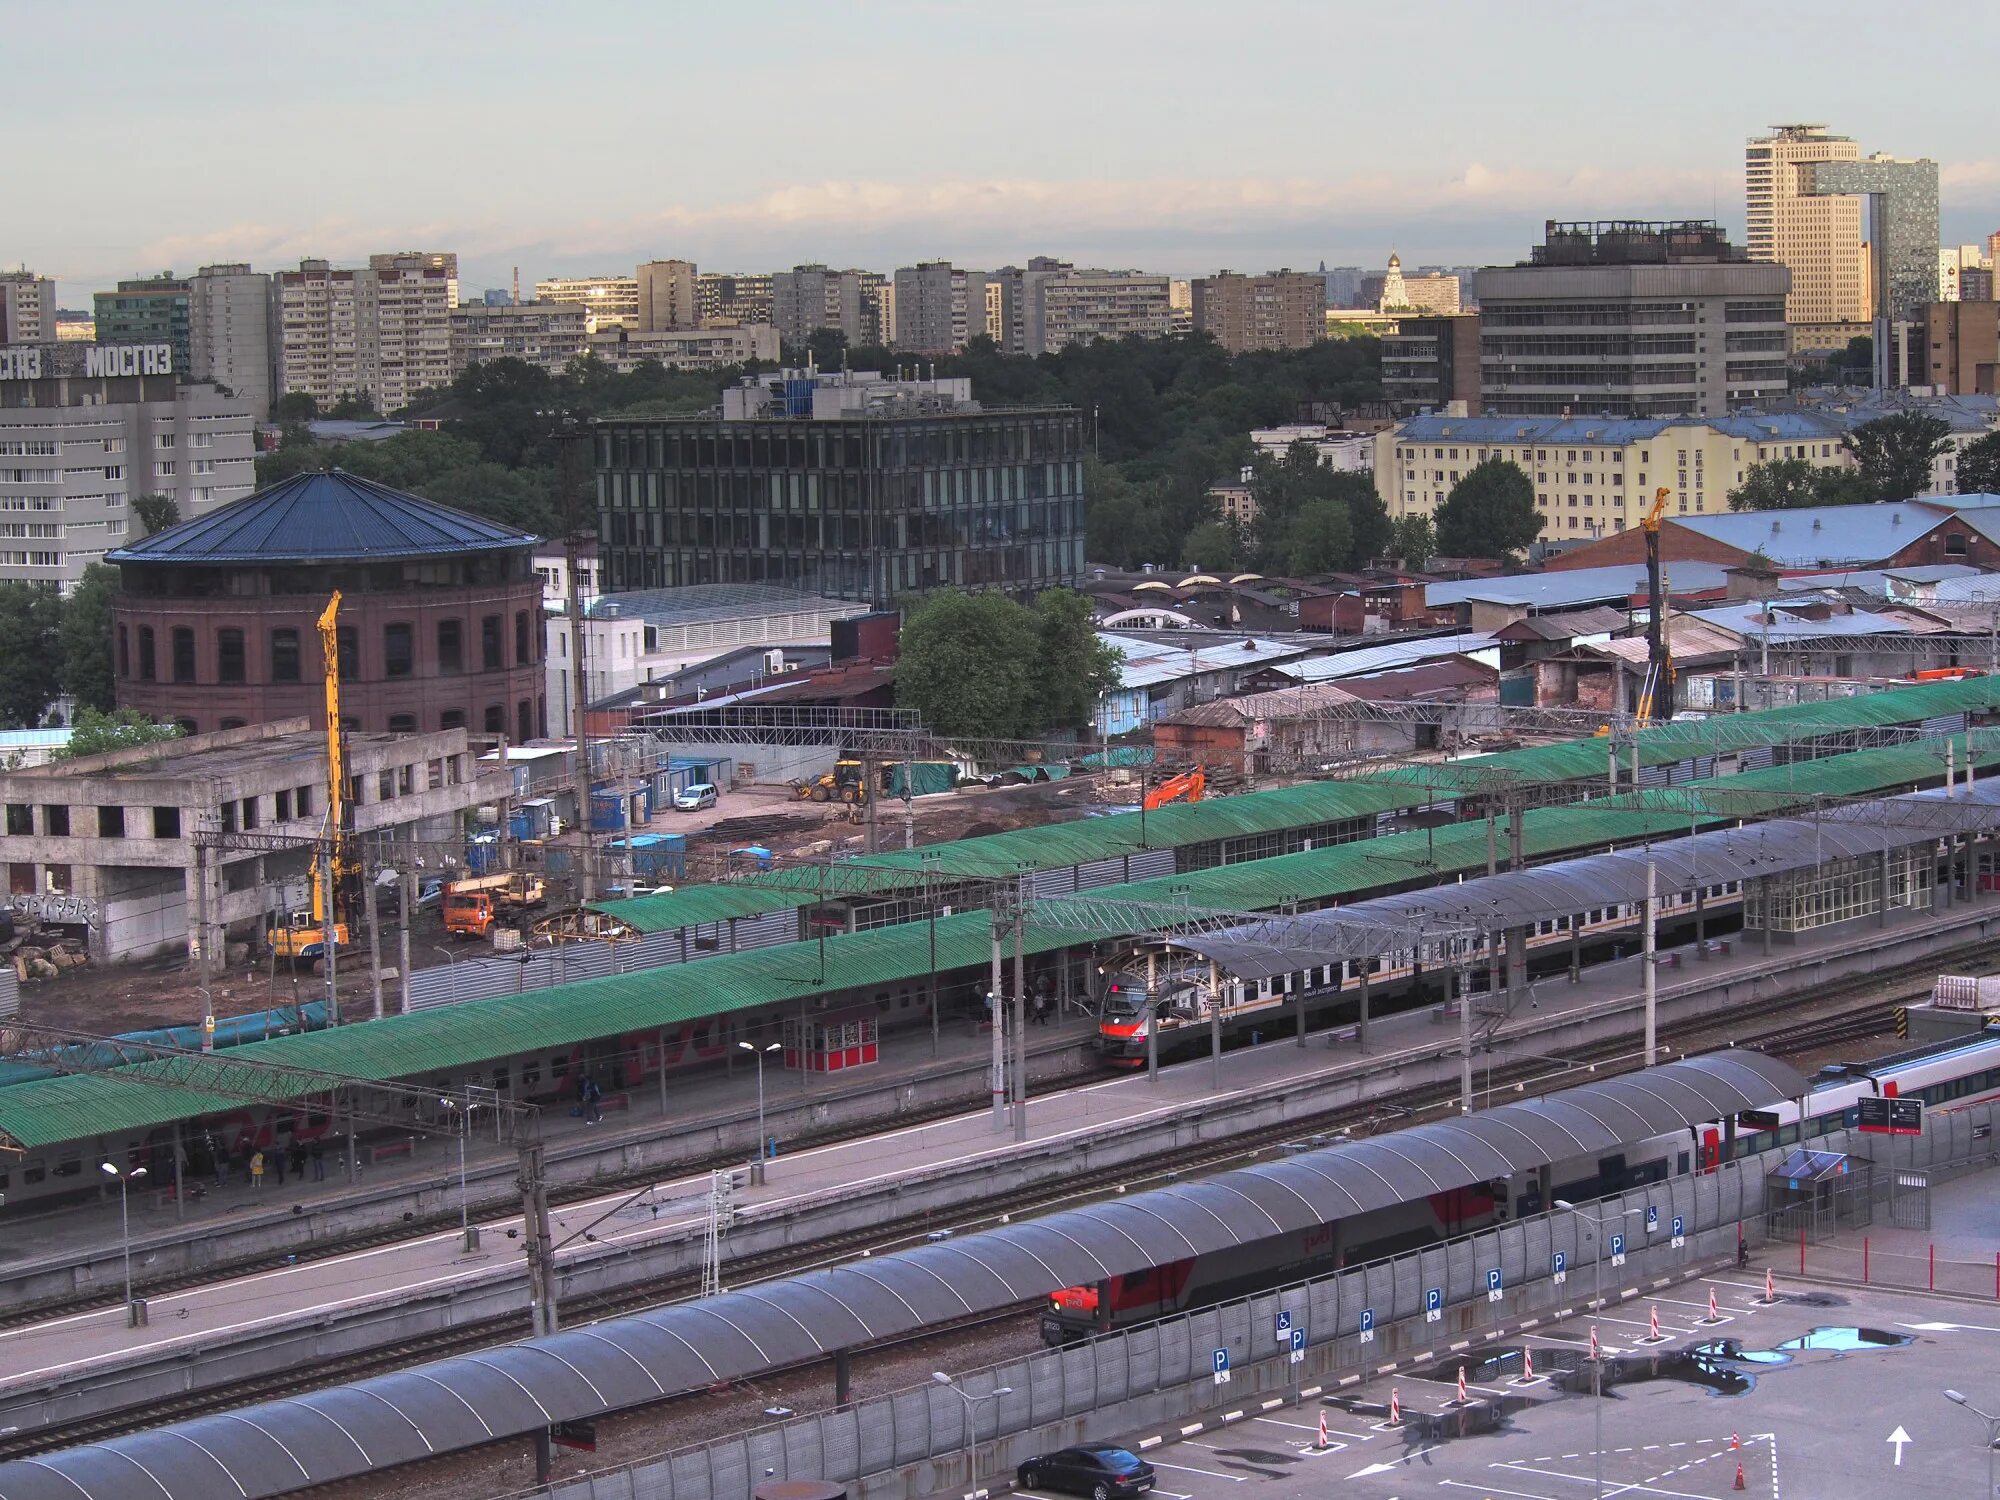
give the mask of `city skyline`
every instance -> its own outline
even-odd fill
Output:
[[[132,275],[243,259],[273,271],[313,254],[349,264],[397,248],[456,250],[468,291],[562,274],[603,274],[669,255],[715,270],[771,270],[811,261],[885,269],[933,258],[986,267],[1039,255],[1182,275],[1336,264],[1479,264],[1519,259],[1548,218],[1715,218],[1742,236],[1742,142],[1780,120],[1818,120],[1876,150],[1941,162],[1946,243],[1981,239],[2000,224],[2000,156],[1979,126],[1981,47],[1920,45],[1874,7],[1682,8],[1669,23],[1562,3],[1539,7],[1536,25],[1473,5],[1442,6],[1412,39],[1407,18],[1372,9],[1253,3],[1222,33],[1196,7],[1016,6],[1003,17],[945,6],[807,7],[779,1],[745,50],[725,14],[603,4],[569,23],[577,60],[552,59],[543,15],[519,6],[436,6],[416,18],[364,2],[354,25],[304,35],[279,11],[211,4],[159,36],[137,6],[24,7],[20,16],[55,56],[91,56],[91,86],[64,69],[33,70],[0,101],[0,122],[52,148],[16,165],[3,259],[56,277],[65,307]],[[1699,77],[1699,110],[1669,108],[1672,86],[1633,74],[1638,54],[1653,78]],[[1963,24],[2000,40],[2000,21],[1972,12]],[[975,75],[1003,82],[993,89],[943,86]],[[1922,82],[1923,118],[1901,107]]]

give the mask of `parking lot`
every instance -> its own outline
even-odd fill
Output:
[[[1571,1318],[1492,1345],[1475,1344],[1432,1366],[1416,1365],[1292,1401],[1263,1402],[1195,1430],[1127,1434],[1127,1443],[1155,1465],[1164,1500],[1304,1500],[1333,1494],[1377,1497],[1480,1496],[1503,1500],[1590,1500],[1600,1469],[1605,1496],[1702,1500],[1740,1494],[1813,1500],[1853,1496],[1963,1500],[1986,1493],[1985,1424],[1941,1394],[1952,1387],[1988,1411],[2000,1412],[2000,1304],[1778,1280],[1776,1304],[1764,1306],[1762,1277],[1756,1269],[1682,1284],[1607,1307],[1601,1322],[1605,1394],[1591,1396],[1588,1317]],[[1400,1410],[1400,1425],[1389,1424],[1392,1394]],[[1466,1373],[1466,1400],[1458,1402],[1459,1369]],[[1719,1318],[1708,1322],[1711,1289]]]

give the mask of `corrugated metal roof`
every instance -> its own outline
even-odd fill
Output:
[[[1676,525],[1745,552],[1760,552],[1780,568],[1815,569],[1877,564],[1942,524],[1949,516],[1934,504],[1909,501],[1892,503],[1799,508],[1794,510],[1730,512],[1671,518]],[[1675,563],[1672,568],[1677,575],[1684,564]]]
[[[1263,720],[1281,721],[1319,713],[1329,708],[1355,701],[1355,695],[1329,681],[1235,696],[1180,710],[1160,721],[1165,723],[1218,727],[1236,727]]]
[[[1498,667],[1498,640],[1491,633],[1467,631],[1451,635],[1367,647],[1285,663],[1276,670],[1303,682],[1339,679],[1376,673],[1451,655],[1466,655]]]
[[[1646,594],[1648,585],[1644,564],[1606,566],[1430,584],[1425,587],[1426,605],[1436,608],[1472,601],[1520,604],[1547,610],[1611,599],[1628,599]],[[1705,562],[1673,561],[1668,567],[1668,585],[1671,592],[1697,592],[1726,587],[1727,579],[1722,566]]]
[[[977,966],[990,951],[990,921],[983,911],[826,938],[822,943],[794,943],[389,1018],[233,1048],[230,1056],[382,1080],[449,1074],[477,1063],[799,998],[833,989],[895,984],[929,974],[933,925],[939,969]],[[1402,833],[1119,886],[1119,898],[1226,911],[1266,910],[1484,870],[1487,849],[1483,821]],[[1783,794],[1847,796],[1906,786],[1939,775],[1941,755],[1925,749],[1889,749],[1771,768],[1682,789],[1670,811],[1645,811],[1665,794],[1645,791],[1569,806],[1530,810],[1523,818],[1523,854],[1532,859],[1651,834],[1676,835],[1689,826],[1685,794],[1707,784],[1772,795],[1781,811]],[[73,1075],[0,1089],[0,1130],[26,1148],[129,1131],[236,1107],[240,1101],[181,1089],[143,1089],[124,1079]],[[1040,954],[1075,942],[1077,931],[1029,925],[1025,951]],[[1730,804],[1715,816],[1740,816],[1740,804]],[[717,885],[697,890],[728,893],[742,888]],[[1980,758],[1981,766],[2000,764],[1997,752]]]
[[[1823,638],[1937,634],[1948,629],[1944,625],[1897,610],[1837,612],[1821,620],[1796,613],[1810,604],[1810,598],[1792,597],[1782,601],[1736,603],[1719,608],[1688,611],[1691,617],[1754,642],[1767,637],[1773,641]]]
[[[382,560],[523,548],[539,538],[337,470],[300,474],[206,514],[108,553],[108,562],[163,564],[270,563],[347,560]]]
[[[1195,1255],[1224,1254],[1271,1236],[1299,1233],[1345,1217],[1575,1159],[1602,1156],[1640,1141],[1805,1095],[1808,1081],[1787,1064],[1758,1053],[1728,1049],[1480,1112],[1316,1150],[699,1299],[599,1322],[334,1388],[0,1465],[0,1497],[19,1500],[129,1500],[137,1473],[165,1500],[209,1500],[223,1492],[253,1500],[357,1476],[827,1357],[834,1350],[864,1345]],[[961,1398],[930,1388],[934,1422],[957,1412]]]
[[[1314,648],[1248,635],[1205,631],[1187,633],[1186,643],[1163,644],[1135,636],[1098,631],[1100,640],[1121,652],[1120,685],[1126,689],[1153,687],[1203,674],[1271,664],[1305,655]]]

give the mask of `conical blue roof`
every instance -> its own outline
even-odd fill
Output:
[[[198,518],[171,527],[108,554],[111,563],[216,565],[395,559],[521,548],[539,538],[337,470],[299,474]]]

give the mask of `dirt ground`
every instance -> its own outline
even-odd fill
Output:
[[[20,1013],[25,1020],[98,1036],[199,1022],[205,1010],[191,965],[181,958],[72,969],[55,979],[22,984]],[[691,878],[713,877],[726,867],[728,851],[749,842],[770,848],[782,858],[834,852],[860,854],[866,850],[866,819],[840,807],[794,800],[783,788],[756,788],[726,793],[717,808],[690,815],[664,811],[653,819],[649,831],[687,833]],[[1030,786],[971,790],[915,800],[910,826],[917,846],[1077,819],[1131,794],[1088,777]],[[221,1017],[289,1006],[323,997],[324,981],[307,971],[265,962],[231,966],[212,987],[213,1013]],[[470,954],[471,944],[447,939],[436,910],[419,912],[412,936],[412,970],[446,962],[441,944]],[[876,810],[877,844],[884,851],[905,848],[903,804],[889,799]],[[343,1008],[367,999],[366,983],[342,969]],[[385,956],[393,963],[394,939],[387,939]]]

